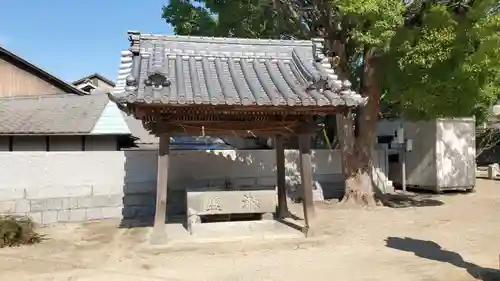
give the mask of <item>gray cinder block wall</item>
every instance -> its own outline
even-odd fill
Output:
[[[122,217],[123,202],[124,152],[113,151],[99,152],[91,151],[87,152],[0,152],[0,168],[5,169],[0,175],[0,214],[28,215],[32,217],[34,221],[44,224],[59,222],[72,222],[108,218]]]
[[[131,150],[129,151],[86,151],[64,152],[0,152],[0,214],[30,215],[35,221],[44,224],[59,222],[75,222],[111,218],[134,219],[150,219],[154,216],[156,195],[157,151],[151,150]],[[172,151],[169,173],[169,215],[182,215],[185,210],[183,203],[184,189],[188,184],[221,185],[227,180],[243,179],[266,184],[275,183],[275,152],[266,150],[243,151],[226,150],[222,151]],[[341,176],[340,156],[338,151],[316,150],[313,153],[313,165],[315,180],[323,183],[321,197],[328,192],[327,188],[342,189]],[[287,182],[292,188],[300,183],[297,151],[289,150],[286,155]],[[386,171],[385,162],[382,158],[380,170]],[[327,183],[338,183],[331,186]]]

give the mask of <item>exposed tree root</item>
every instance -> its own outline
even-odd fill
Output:
[[[340,203],[354,206],[358,206],[362,207],[366,206],[370,207],[378,205],[377,204],[373,194],[371,194],[357,190],[348,190],[345,194]]]
[[[377,201],[374,194],[371,179],[369,174],[358,171],[356,174],[348,178],[345,182],[346,186],[346,190],[344,195],[340,203],[349,205],[353,206],[368,207],[377,206]]]

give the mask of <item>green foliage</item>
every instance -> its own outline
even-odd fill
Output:
[[[375,47],[386,51],[390,41],[394,35],[397,28],[403,24],[403,13],[405,9],[404,3],[399,0],[360,0],[356,1],[350,0],[340,0],[334,2],[339,12],[337,16],[338,20],[344,23],[343,27],[349,35],[347,42],[357,44],[356,48],[360,53],[367,47]]]
[[[26,244],[35,244],[41,242],[44,237],[35,231],[35,224],[29,218],[23,217],[6,216],[2,216],[0,219],[0,248],[18,246]]]
[[[236,0],[173,0],[163,8],[163,18],[174,27],[175,34],[192,35],[267,38],[291,38],[307,39],[318,35],[318,29],[328,41],[342,43],[345,62],[342,69],[358,90],[363,91],[363,69],[368,53],[378,59],[374,65],[383,95],[381,109],[390,109],[392,117],[402,107],[406,118],[426,118],[476,115],[478,122],[486,119],[491,105],[497,101],[500,94],[500,32],[499,4],[492,0],[473,1],[469,0],[415,0],[411,1],[393,0],[333,0],[325,1],[292,0],[288,1]]]
[[[420,20],[398,29],[393,38],[389,50],[383,57],[384,68],[379,70],[390,100],[403,99],[406,118],[426,118],[476,115],[477,120],[481,122],[487,117],[490,106],[497,101],[500,94],[500,33],[499,16],[491,14],[493,1],[485,1],[480,4],[467,6],[467,10],[456,11],[456,5],[436,4],[427,6],[425,11],[421,11]]]
[[[162,17],[170,24],[173,26],[176,34],[185,35],[195,35],[214,36],[217,32],[217,24],[216,20],[206,8],[193,5],[188,1],[178,0],[172,0],[169,5],[163,7],[163,13]]]
[[[269,1],[255,0],[238,1],[232,0],[200,0],[196,1],[178,0],[171,0],[168,6],[164,6],[162,16],[167,22],[173,26],[176,34],[183,35],[213,36],[228,37],[257,38],[278,38],[280,35],[280,27],[276,20],[276,13]]]

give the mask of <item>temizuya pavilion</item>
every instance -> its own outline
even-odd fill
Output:
[[[312,174],[310,140],[320,127],[315,117],[342,112],[364,104],[367,100],[351,90],[349,81],[339,81],[323,52],[323,38],[308,41],[194,37],[153,35],[129,32],[130,48],[122,53],[120,72],[116,87],[110,98],[142,122],[145,128],[160,139],[157,181],[157,197],[153,236],[164,236],[165,230],[170,135],[181,135],[198,136],[202,135],[221,136],[230,135],[275,137],[277,164],[278,207],[277,218],[287,217],[283,137],[293,135],[299,136],[300,164],[306,232],[311,226],[311,220],[315,214],[312,198]]]

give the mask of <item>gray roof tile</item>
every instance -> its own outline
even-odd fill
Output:
[[[339,81],[328,61],[322,53],[323,44],[321,39],[305,41],[190,37],[147,35],[141,34],[136,41],[131,41],[140,48],[140,56],[136,61],[130,51],[122,52],[122,62],[113,97],[119,102],[140,103],[185,104],[288,106],[356,106],[365,102],[364,98],[349,89],[351,83]],[[140,62],[139,73],[133,74],[134,64]]]
[[[87,134],[91,132],[109,100],[106,95],[89,95],[81,96],[70,94],[63,94],[59,95],[51,95],[34,97],[18,98],[6,98],[0,99],[0,135],[31,135],[36,134],[40,135],[57,134]]]

